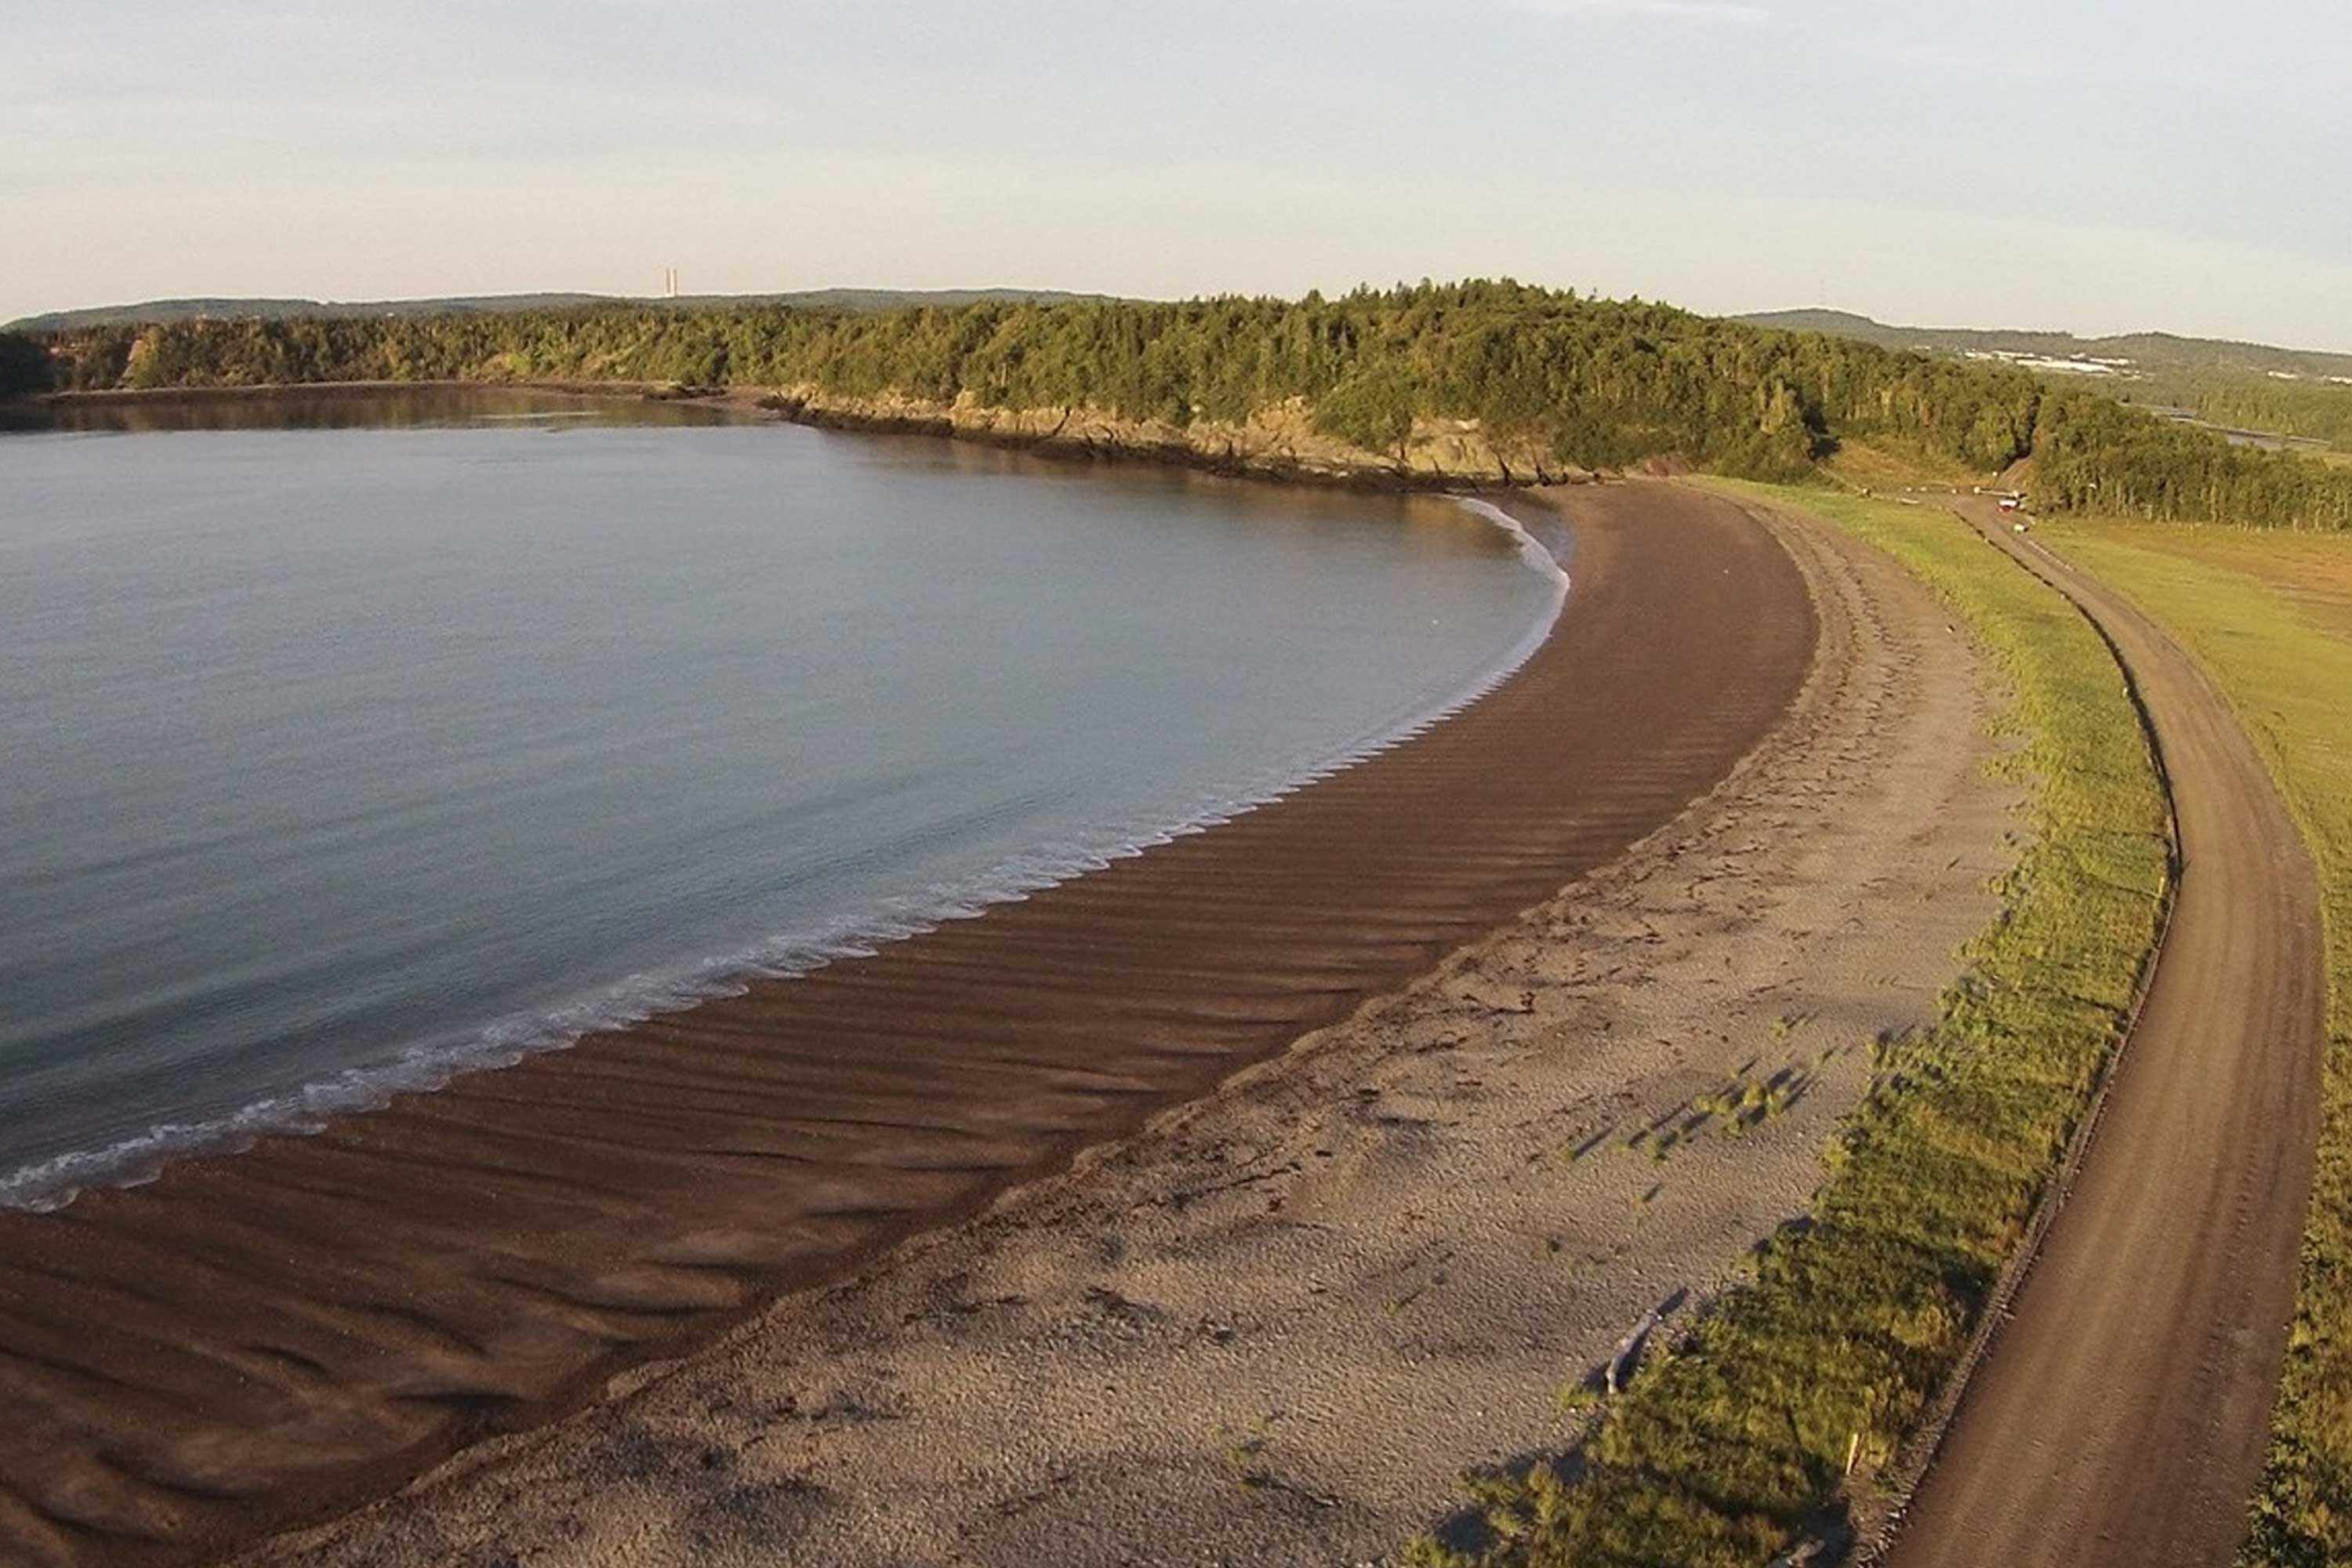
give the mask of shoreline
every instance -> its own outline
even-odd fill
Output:
[[[1729,768],[1769,725],[1809,668],[1814,621],[1801,577],[1780,546],[1720,504],[1654,487],[1583,494],[1578,606],[1514,679],[1423,735],[1222,826],[851,963],[661,1018],[334,1122],[317,1138],[267,1138],[247,1153],[179,1163],[149,1186],[91,1192],[59,1215],[0,1215],[0,1243],[25,1264],[19,1312],[0,1325],[0,1373],[49,1402],[52,1413],[0,1445],[0,1529],[42,1562],[180,1563],[342,1512],[493,1433],[530,1428],[594,1398],[632,1368],[676,1358],[786,1295],[849,1273],[909,1236],[959,1221],[1342,1017],[1653,829]],[[58,1316],[96,1315],[104,1328],[60,1339]],[[1648,746],[1617,745],[1636,711]]]
[[[47,1215],[68,1207],[89,1191],[139,1185],[182,1160],[232,1155],[259,1138],[301,1134],[326,1119],[367,1114],[406,1094],[432,1093],[454,1078],[506,1068],[538,1055],[568,1049],[588,1036],[635,1028],[732,995],[750,984],[792,980],[1012,901],[1015,902],[1174,839],[1208,831],[1418,738],[1509,681],[1551,636],[1568,602],[1570,582],[1561,562],[1510,514],[1479,496],[1447,496],[1475,525],[1501,533],[1551,589],[1550,599],[1497,660],[1472,671],[1448,692],[1367,738],[1360,735],[1319,763],[1188,803],[1181,816],[1100,826],[1058,844],[1055,868],[1040,870],[1026,853],[942,889],[928,908],[909,908],[910,900],[887,899],[893,910],[826,921],[824,938],[798,945],[789,960],[747,944],[679,977],[658,970],[592,994],[593,1002],[564,1005],[577,1021],[554,1027],[531,1013],[497,1016],[470,1026],[465,1039],[429,1056],[394,1045],[385,1059],[278,1091],[201,1120],[167,1119],[113,1143],[66,1150],[13,1167],[0,1163],[0,1209]]]
[[[1421,1529],[1469,1529],[1458,1475],[1572,1448],[1585,1422],[1555,1397],[1658,1310],[1671,1337],[1741,1271],[1752,1243],[1811,1207],[1822,1148],[1874,1079],[1864,1041],[1932,1020],[1964,942],[1998,907],[1988,881],[2007,865],[2013,792],[1980,771],[1992,753],[1979,658],[1903,569],[1848,542],[1776,527],[1803,565],[1821,618],[1821,653],[1792,706],[1721,784],[1628,850],[1393,992],[950,1227],[911,1238],[835,1285],[786,1298],[705,1352],[629,1379],[613,1398],[536,1432],[484,1444],[373,1508],[239,1558],[247,1568],[426,1568],[512,1558],[553,1568],[629,1563],[894,1568],[914,1562],[977,1565],[1387,1562]],[[1635,1135],[1683,1122],[1738,1077],[1786,1085],[1786,1106],[1738,1133],[1713,1128],[1648,1150]]]
[[[829,394],[814,387],[690,386],[668,383],[557,380],[493,381],[444,380],[294,383],[226,386],[91,389],[32,395],[14,401],[33,408],[196,406],[300,397],[356,398],[407,392],[523,392],[721,409],[736,415],[843,432],[946,438],[1023,452],[1053,461],[1173,467],[1273,483],[1398,492],[1534,489],[1599,481],[1615,476],[1565,466],[1532,451],[1504,452],[1467,422],[1445,422],[1418,430],[1403,457],[1378,454],[1316,435],[1300,421],[1274,426],[1177,426],[1120,419],[1081,409],[997,409],[889,395],[871,398]],[[1658,462],[1648,470],[1664,475],[1673,465]]]

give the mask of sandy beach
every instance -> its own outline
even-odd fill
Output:
[[[1229,824],[857,961],[616,1033],[236,1155],[184,1162],[147,1186],[92,1193],[57,1215],[0,1215],[0,1241],[14,1264],[0,1309],[0,1542],[26,1563],[201,1561],[378,1498],[485,1437],[539,1427],[735,1329],[782,1295],[847,1279],[907,1238],[955,1224],[1359,1010],[1668,823],[1769,731],[1812,668],[1818,623],[1803,572],[1781,544],[1727,503],[1674,487],[1631,485],[1569,490],[1579,591],[1554,637],[1512,682],[1421,738]],[[1531,1018],[1530,986],[1512,981],[1476,1005]]]
[[[708,1563],[1343,1563],[1381,1560],[1457,1504],[1460,1471],[1559,1451],[1576,1429],[1556,1397],[1656,1308],[1672,1322],[1734,1275],[1756,1239],[1802,1210],[1821,1173],[1820,1145],[1869,1081],[1872,1038],[1929,1020],[1957,947],[1991,914],[1986,881],[2006,863],[2009,793],[1987,780],[1976,660],[1900,570],[1849,542],[1776,521],[1821,610],[1821,658],[1785,715],[1732,774],[1664,826],[1423,978],[963,1224],[908,1243],[848,1280],[782,1301],[714,1349],[545,1431],[487,1445],[383,1505],[252,1555],[254,1565]],[[1635,519],[1728,510],[1684,491],[1641,486],[1565,501],[1596,542]],[[1742,1135],[1693,1123],[1695,1100],[1735,1082],[1786,1085],[1790,1103]],[[1689,1129],[1662,1158],[1624,1145],[1651,1128]]]

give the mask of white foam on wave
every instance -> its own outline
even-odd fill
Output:
[[[677,971],[634,975],[549,1010],[500,1018],[458,1043],[418,1047],[375,1064],[345,1069],[292,1090],[259,1098],[224,1116],[163,1123],[108,1146],[54,1156],[0,1176],[0,1206],[46,1212],[62,1208],[91,1185],[142,1185],[176,1157],[243,1152],[264,1135],[315,1134],[334,1116],[382,1108],[397,1095],[435,1090],[461,1074],[511,1066],[532,1055],[568,1047],[588,1036],[744,991],[752,981],[800,976],[838,961],[872,956],[882,946],[984,911],[1231,820],[1420,736],[1502,685],[1547,641],[1570,593],[1571,578],[1555,555],[1504,509],[1482,499],[1456,497],[1457,503],[1513,536],[1524,563],[1551,581],[1550,601],[1498,663],[1432,708],[1358,737],[1318,763],[1267,772],[1173,818],[1105,825],[1076,838],[1024,851],[975,876],[878,900],[813,924],[780,932],[740,952],[709,957]]]

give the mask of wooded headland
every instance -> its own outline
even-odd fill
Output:
[[[1463,477],[1505,479],[1671,460],[1740,478],[1801,479],[1845,441],[1890,444],[1991,476],[2030,458],[2026,481],[2042,508],[2293,528],[2352,527],[2352,474],[2294,455],[2235,447],[2211,432],[2175,425],[2091,390],[2053,386],[2013,366],[1943,359],[1834,336],[1705,317],[1655,303],[1598,300],[1500,280],[1407,287],[1289,300],[1221,297],[1181,302],[1019,300],[878,311],[751,304],[703,309],[630,305],[415,316],[198,319],[0,336],[0,393],[75,392],[356,382],[587,380],[769,389],[819,415],[869,405],[966,429],[976,424],[1049,443],[1069,417],[1109,418],[1140,434],[1126,447],[1249,447],[1251,433],[1292,431],[1346,447],[1366,466],[1428,469],[1414,449],[1442,437],[1484,451]]]

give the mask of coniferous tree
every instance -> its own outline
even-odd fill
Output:
[[[2025,372],[1696,316],[1657,304],[1595,300],[1500,280],[1354,290],[1340,299],[1005,302],[873,312],[746,305],[699,309],[622,306],[365,319],[209,320],[66,331],[49,339],[59,384],[78,388],[229,385],[366,380],[609,380],[744,385],[1007,409],[1077,410],[1182,428],[1204,420],[1232,424],[1299,408],[1322,432],[1395,460],[1423,422],[1472,422],[1490,437],[1549,452],[1559,463],[1608,468],[1667,455],[1735,475],[1798,478],[1846,440],[1891,442],[1989,474],[2032,455],[2042,505],[2294,527],[2352,527],[2352,476],[2288,455],[2248,451],[2083,390],[2047,391]]]

